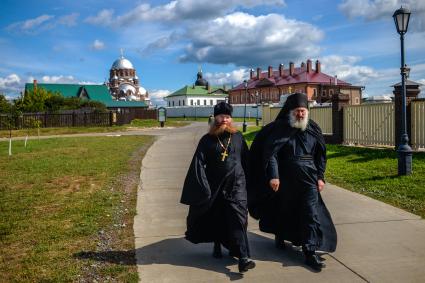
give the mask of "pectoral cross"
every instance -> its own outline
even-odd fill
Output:
[[[228,155],[227,150],[225,150],[222,154],[221,153],[222,157],[221,161],[225,161],[225,159]]]

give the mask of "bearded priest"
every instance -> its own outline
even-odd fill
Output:
[[[186,239],[195,244],[209,242],[214,243],[213,256],[217,258],[222,258],[221,245],[229,250],[230,255],[239,259],[238,266],[240,272],[245,272],[255,267],[255,262],[250,259],[250,253],[247,235],[247,220],[248,216],[246,182],[246,177],[248,150],[247,145],[242,135],[232,124],[232,105],[220,101],[214,108],[214,120],[211,124],[209,132],[203,136],[200,140],[186,176],[180,202],[190,206],[187,218],[187,224]]]
[[[309,119],[308,100],[306,95],[302,93],[294,93],[288,97],[276,120],[264,127],[256,136],[252,144],[250,152],[250,176],[248,192],[249,200],[249,210],[252,217],[259,219],[260,231],[275,234],[275,244],[277,248],[285,249],[285,239],[295,246],[301,246],[305,256],[305,263],[316,271],[320,271],[325,265],[315,251],[320,251],[332,252],[336,250],[337,237],[335,228],[329,212],[322,199],[320,192],[324,189],[325,183],[324,175],[326,166],[326,148],[324,138],[320,128],[313,120]]]

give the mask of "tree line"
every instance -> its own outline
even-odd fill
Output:
[[[0,93],[0,114],[7,114],[15,116],[24,113],[34,113],[43,112],[56,113],[62,110],[70,110],[87,109],[98,112],[106,112],[106,106],[102,102],[79,98],[80,97],[65,97],[57,92],[52,92],[40,87],[30,90],[26,90],[22,96],[12,101],[8,101],[4,95]]]

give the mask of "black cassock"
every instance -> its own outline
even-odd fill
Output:
[[[248,149],[245,140],[240,132],[232,134],[228,150],[228,156],[222,161],[223,149],[220,145],[218,138],[225,147],[231,134],[225,133],[218,137],[207,134],[201,138],[191,163],[185,180],[180,203],[190,205],[187,223],[186,239],[193,243],[214,242],[219,242],[229,250],[231,254],[237,257],[250,257],[247,236],[247,218],[248,214],[245,172]]]
[[[251,147],[250,160],[250,178],[248,191],[249,199],[249,210],[252,217],[259,219],[260,231],[276,234],[282,239],[290,241],[295,245],[302,245],[307,250],[319,250],[331,252],[336,250],[337,236],[331,216],[317,190],[317,183],[318,179],[324,180],[324,173],[326,165],[326,146],[320,128],[314,121],[310,120],[306,130],[302,131],[291,127],[286,119],[279,119],[264,127],[257,135]],[[280,178],[280,187],[278,192],[273,192],[269,185],[269,181],[274,178]]]

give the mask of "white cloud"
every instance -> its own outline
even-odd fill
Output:
[[[332,55],[330,56],[326,56],[321,59],[322,69],[325,73],[332,76],[336,74],[338,78],[352,84],[357,85],[363,85],[382,76],[380,73],[372,68],[367,66],[355,65],[362,59],[354,56],[344,56]]]
[[[70,13],[72,14],[62,16],[58,19],[57,23],[60,24],[67,26],[75,26],[77,23],[77,19],[79,16],[79,14],[77,13]]]
[[[158,90],[154,90],[149,92],[149,97],[151,100],[152,104],[157,105],[165,105],[164,97],[165,97],[170,94],[171,94],[171,91],[167,90],[159,89]]]
[[[77,25],[77,19],[79,15],[78,13],[72,13],[67,15],[62,16],[56,19],[56,16],[50,15],[45,14],[40,16],[33,19],[29,19],[24,21],[13,23],[6,27],[6,30],[14,32],[20,32],[28,34],[37,34],[43,31],[55,28],[56,26],[61,25],[67,26],[69,27]]]
[[[44,75],[39,82],[46,83],[77,83],[78,81],[72,76],[71,75],[67,76],[59,75],[55,76],[55,75],[52,76]]]
[[[89,46],[93,49],[96,50],[101,50],[105,48],[105,46],[104,42],[101,41],[97,39]]]
[[[238,69],[230,72],[225,72],[227,73],[222,72],[216,73],[206,73],[204,76],[207,81],[212,85],[222,86],[223,85],[233,85],[238,84],[244,80],[249,78],[249,70],[245,69]]]
[[[308,57],[318,55],[319,51],[318,43],[323,37],[323,32],[313,25],[304,22],[288,19],[281,15],[275,14],[271,14],[263,16],[255,16],[240,12],[236,12],[210,21],[205,21],[201,23],[191,26],[187,32],[186,38],[191,40],[185,51],[186,53],[181,57],[181,61],[204,62],[219,64],[227,64],[232,63],[238,66],[260,66],[264,64],[276,65],[282,62],[294,61]]]
[[[412,13],[411,16],[411,22],[409,25],[413,31],[425,31],[425,1],[421,0],[345,0],[339,5],[339,9],[349,18],[362,17],[368,20],[374,20],[386,18],[386,19],[390,19],[395,11],[402,6],[410,9]]]
[[[22,83],[21,79],[18,75],[13,73],[5,77],[0,77],[0,93],[4,94],[13,93],[17,94],[18,93],[22,90]]]
[[[107,26],[111,24],[114,12],[112,9],[106,9],[99,11],[97,15],[95,16],[91,16],[85,19],[84,22],[85,22],[96,25],[103,25]]]
[[[118,16],[113,20],[114,10],[110,9],[106,9],[102,10],[95,16],[88,17],[85,21],[92,24],[107,26],[113,24],[117,26],[127,26],[142,21],[162,21],[160,22],[171,21],[204,20],[214,18],[218,16],[222,16],[229,12],[233,11],[238,7],[250,8],[265,5],[274,5],[285,6],[285,0],[217,0],[213,1],[207,0],[175,0],[162,5],[152,6],[146,3],[138,5],[129,12]]]

